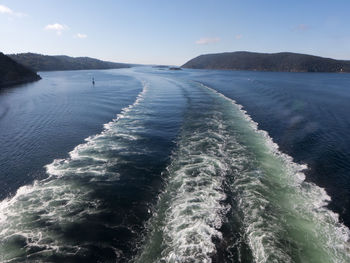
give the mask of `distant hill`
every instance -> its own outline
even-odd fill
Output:
[[[36,71],[49,71],[72,70],[102,69],[126,68],[131,66],[129,64],[109,62],[87,57],[81,57],[57,56],[51,56],[32,53],[22,53],[18,54],[12,54],[8,56],[13,59],[19,63]]]
[[[182,66],[183,68],[206,69],[216,69],[239,70],[266,71],[300,72],[350,72],[350,61],[342,60],[338,60],[309,55],[288,52],[267,54],[268,53],[259,53],[240,51],[238,52],[234,52],[213,54],[201,55],[189,61]]]
[[[35,81],[40,79],[40,76],[28,68],[18,63],[12,59],[0,52],[0,87],[1,87],[18,84]]]

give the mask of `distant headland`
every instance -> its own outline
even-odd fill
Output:
[[[41,77],[32,70],[18,63],[9,57],[0,52],[0,88],[2,87],[19,84],[36,81],[37,80],[41,79]]]
[[[104,69],[128,68],[128,67],[132,66],[131,64],[119,63],[104,61],[88,57],[72,57],[63,55],[59,55],[53,56],[31,53],[20,53],[18,54],[13,54],[7,55],[11,58],[21,64],[35,71],[51,71],[74,70]]]
[[[205,69],[245,70],[256,71],[270,71],[293,72],[350,72],[350,61],[344,60],[338,60],[316,56],[289,52],[275,53],[260,53],[241,51],[236,52],[232,52],[212,54],[201,55],[189,61],[182,66],[182,68]]]

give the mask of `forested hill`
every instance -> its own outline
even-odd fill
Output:
[[[268,53],[259,53],[240,51],[238,52],[234,52],[213,54],[201,55],[189,61],[182,66],[183,68],[206,69],[216,69],[239,70],[268,71],[299,72],[350,72],[350,61],[342,60],[338,60],[309,55],[288,52],[267,54]]]
[[[14,54],[8,55],[19,63],[24,65],[36,71],[47,71],[70,70],[76,70],[99,69],[103,69],[126,68],[131,66],[129,64],[109,62],[87,57],[81,57],[57,56],[51,56],[32,53],[22,53],[18,54]]]
[[[0,52],[0,87],[1,87],[18,84],[35,81],[40,79],[40,76],[38,75],[30,69],[18,63],[12,59]]]

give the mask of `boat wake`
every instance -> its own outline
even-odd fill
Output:
[[[261,130],[240,105],[213,89],[200,83],[178,78],[139,74],[140,78],[147,79],[134,103],[123,109],[116,119],[106,124],[100,134],[87,138],[86,142],[77,146],[66,159],[55,160],[46,166],[48,178],[20,188],[15,195],[0,202],[0,262],[70,262],[150,262],[330,262],[345,263],[350,261],[349,244],[350,230],[340,223],[338,216],[326,207],[330,200],[325,190],[305,180],[304,172],[307,166],[295,163],[290,156],[282,153],[267,133]]]
[[[340,223],[337,215],[325,207],[330,200],[324,189],[306,181],[303,171],[308,167],[293,162],[291,157],[281,152],[266,132],[259,130],[257,125],[243,109],[240,105],[209,87],[197,83],[192,85],[190,106],[185,119],[177,148],[167,169],[168,183],[164,191],[160,196],[158,205],[153,217],[149,223],[149,235],[142,250],[136,258],[135,262],[210,262],[214,260],[224,262],[349,262],[349,229]],[[218,245],[225,243],[224,255],[218,255]],[[235,229],[230,234],[227,229]]]
[[[110,222],[102,217],[111,216],[117,217],[120,211],[109,212],[103,199],[98,197],[98,191],[104,191],[107,196],[109,191],[113,191],[113,186],[120,178],[120,169],[116,166],[128,163],[127,158],[134,155],[141,155],[149,150],[143,146],[137,148],[137,141],[142,137],[138,135],[143,131],[142,117],[137,114],[142,111],[139,106],[148,90],[147,84],[143,82],[143,89],[136,98],[135,102],[122,110],[114,120],[105,125],[102,133],[87,138],[86,142],[74,148],[67,159],[59,159],[46,166],[48,178],[40,181],[35,181],[32,185],[22,186],[13,197],[3,200],[0,204],[0,262],[23,262],[24,258],[28,261],[59,261],[64,259],[84,257],[91,254],[96,254],[100,251],[110,258],[119,258],[123,252],[113,245],[107,232],[115,234],[136,231],[130,228],[121,231],[124,222]],[[95,235],[99,233],[105,233],[105,240],[97,243]]]

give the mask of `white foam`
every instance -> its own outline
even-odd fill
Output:
[[[150,243],[146,244],[136,262],[143,262],[211,262],[211,257],[216,251],[214,239],[222,239],[222,233],[219,231],[229,207],[221,202],[227,199],[223,189],[223,182],[228,169],[226,161],[225,149],[228,138],[223,129],[218,131],[217,127],[223,127],[222,113],[208,109],[209,113],[203,119],[187,120],[189,122],[202,122],[207,124],[207,129],[203,129],[199,126],[194,130],[184,127],[177,144],[177,148],[171,159],[171,163],[167,169],[167,185],[159,198],[158,210],[154,213],[153,222],[149,227],[155,231],[150,236]],[[157,230],[160,226],[161,228],[164,249],[158,259],[148,259],[146,254],[151,250],[148,246],[152,246]]]
[[[69,253],[77,253],[83,249],[79,245],[66,244],[50,227],[35,227],[36,222],[44,222],[56,225],[64,225],[70,222],[79,222],[80,218],[86,215],[97,213],[99,208],[99,200],[92,200],[89,196],[91,189],[83,185],[74,179],[80,176],[88,179],[92,183],[100,180],[105,182],[118,180],[119,176],[118,172],[107,172],[109,167],[119,161],[117,157],[112,159],[107,156],[109,152],[125,148],[130,141],[139,139],[134,133],[138,130],[128,129],[122,119],[130,118],[136,108],[143,100],[148,88],[147,83],[143,83],[143,88],[137,97],[134,103],[124,108],[113,121],[105,125],[105,129],[99,134],[86,138],[84,143],[77,146],[69,153],[69,159],[56,159],[46,167],[48,178],[19,188],[13,197],[7,198],[0,202],[0,241],[0,262],[12,261],[17,253],[22,254],[34,247],[38,248],[39,252],[31,252],[29,256],[50,251]],[[6,240],[11,243],[11,238],[19,238],[26,243],[25,247],[6,249]],[[120,253],[115,249],[115,253]]]
[[[102,162],[96,167],[89,170],[94,173],[98,173],[102,174],[106,172],[106,164],[110,158],[106,157],[103,157],[103,154],[94,155],[89,153],[85,154],[84,152],[89,150],[98,151],[100,148],[102,153],[105,151],[102,147],[106,147],[106,137],[116,136],[124,139],[131,140],[137,140],[139,136],[124,132],[117,131],[119,127],[116,127],[119,120],[127,117],[129,112],[133,109],[144,100],[144,96],[148,89],[148,85],[146,82],[142,82],[143,88],[136,98],[135,102],[122,109],[121,111],[114,120],[104,125],[104,130],[99,134],[91,136],[85,139],[86,143],[76,146],[69,154],[69,159],[59,159],[55,160],[50,164],[46,166],[47,173],[50,175],[54,175],[58,176],[67,171],[67,165],[73,160],[78,160],[84,158],[90,158],[97,161]],[[117,145],[113,142],[112,149],[122,148],[122,145]],[[79,170],[74,167],[71,169],[79,173]],[[100,141],[102,140],[102,146]],[[107,150],[111,149],[109,147]]]
[[[213,89],[201,84],[205,88],[232,104],[240,112],[242,117],[255,133],[245,143],[261,143],[261,154],[271,159],[260,162],[261,167],[252,173],[242,172],[235,181],[234,188],[238,196],[240,208],[244,215],[244,222],[249,244],[256,262],[268,262],[276,260],[283,260],[283,262],[293,262],[293,255],[284,245],[279,243],[280,235],[300,235],[291,239],[298,246],[315,250],[312,255],[298,255],[305,260],[315,260],[315,258],[323,258],[324,262],[350,262],[349,245],[350,230],[339,222],[338,215],[325,207],[331,199],[324,189],[305,181],[305,175],[303,171],[307,169],[307,165],[294,163],[292,157],[279,151],[279,147],[265,131],[258,129],[258,124],[254,122],[241,105]],[[265,212],[272,207],[280,206],[280,214]],[[275,184],[271,190],[263,180]],[[270,174],[255,176],[265,170],[269,170]],[[318,248],[310,248],[316,243]],[[287,232],[294,228],[294,233]],[[246,160],[247,164],[252,160]],[[293,220],[285,217],[290,216]],[[265,195],[258,192],[265,192]]]

